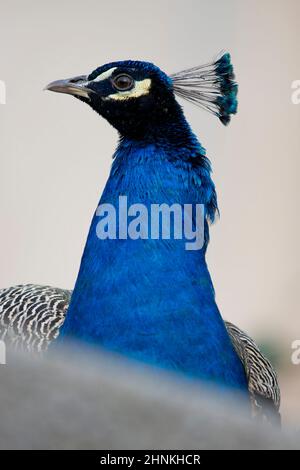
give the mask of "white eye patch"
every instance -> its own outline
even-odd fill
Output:
[[[98,76],[92,81],[94,82],[99,82],[105,80],[110,77],[117,68],[118,67],[114,67],[104,72]]]
[[[121,91],[111,94],[104,98],[106,100],[126,100],[139,97],[148,94],[150,90],[151,86],[151,80],[149,79],[143,79],[145,80],[137,81],[135,82],[135,86],[131,89],[127,91]]]

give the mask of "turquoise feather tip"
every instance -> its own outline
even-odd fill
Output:
[[[170,76],[173,82],[173,87],[175,94],[201,107],[217,116],[224,125],[230,123],[231,115],[236,113],[238,104],[237,98],[238,86],[235,79],[230,53],[225,53],[220,58],[213,62],[200,66],[185,70]]]

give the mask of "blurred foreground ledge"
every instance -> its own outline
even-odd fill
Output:
[[[249,420],[242,405],[236,396],[224,396],[220,403],[220,394],[194,382],[182,380],[178,377],[135,364],[94,350],[83,350],[75,344],[37,359],[26,355],[8,352],[6,365],[0,365],[0,449],[97,449],[101,450],[132,449],[294,449],[300,449],[299,433],[284,429],[280,431],[267,425],[259,425]]]

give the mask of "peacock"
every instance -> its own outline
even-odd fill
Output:
[[[211,164],[204,149],[193,132],[176,97],[190,101],[214,114],[226,126],[237,111],[237,87],[229,54],[225,53],[210,63],[168,75],[152,63],[134,60],[113,62],[98,67],[88,75],[52,82],[45,88],[51,91],[68,94],[87,104],[118,131],[119,141],[115,152],[109,177],[91,223],[74,291],[39,285],[20,285],[0,290],[0,339],[22,349],[39,352],[72,339],[95,345],[138,361],[186,375],[215,385],[220,391],[227,390],[237,391],[246,398],[255,417],[279,422],[280,393],[276,372],[251,338],[236,326],[222,319],[215,300],[215,292],[206,261],[206,253],[209,240],[209,228],[218,214],[216,190],[211,177]],[[143,211],[152,209],[154,205],[160,210],[163,206],[169,208],[169,223],[176,220],[175,207],[202,207],[202,245],[187,250],[187,236],[177,237],[171,229],[167,237],[161,228],[142,218]],[[198,227],[196,214],[192,209],[189,213],[189,224],[195,234]],[[128,236],[128,220],[134,225],[133,236]],[[119,215],[112,221],[107,217],[110,209]],[[125,197],[129,212],[121,217]],[[186,222],[179,218],[179,227]]]

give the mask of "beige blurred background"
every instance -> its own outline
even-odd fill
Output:
[[[300,422],[300,366],[291,365],[291,341],[300,339],[299,284],[299,192],[298,183],[300,166],[299,149],[300,105],[291,104],[291,83],[300,78],[300,0],[160,0],[144,1],[56,0],[40,2],[36,0],[0,0],[0,79],[5,81],[7,89],[6,104],[0,106],[0,194],[1,224],[0,247],[0,287],[31,282],[73,288],[91,217],[107,178],[117,138],[117,133],[86,106],[70,97],[42,92],[43,87],[52,80],[88,72],[109,61],[129,58],[152,61],[169,73],[208,61],[223,49],[231,51],[239,87],[239,112],[227,129],[214,118],[188,103],[184,105],[188,119],[212,161],[222,217],[212,228],[208,259],[217,294],[217,301],[223,316],[246,330],[269,350],[279,369],[283,396],[283,414],[287,422]]]

